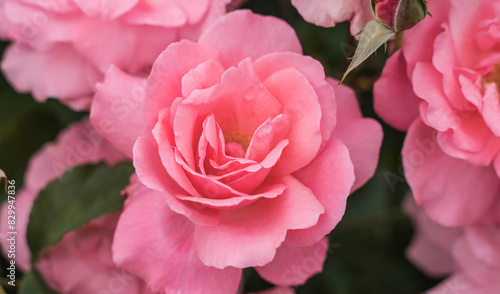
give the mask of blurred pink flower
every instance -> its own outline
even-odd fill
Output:
[[[114,1],[50,0],[44,1],[0,0],[0,37],[13,41],[4,54],[2,68],[7,78],[18,92],[31,92],[38,101],[44,101],[48,98],[56,98],[76,110],[89,109],[95,89],[95,83],[101,81],[108,67],[113,64],[129,74],[140,75],[147,75],[156,57],[171,43],[184,38],[195,40],[201,31],[215,19],[225,12],[225,7],[229,0],[171,0],[163,1],[129,0]]]
[[[126,158],[107,142],[100,133],[91,126],[89,122],[85,121],[71,126],[60,134],[55,142],[46,144],[43,148],[34,155],[30,161],[26,174],[23,188],[17,193],[15,202],[17,239],[16,248],[16,264],[22,271],[29,271],[31,267],[30,263],[31,255],[27,242],[27,228],[31,208],[35,199],[40,191],[50,182],[60,177],[68,170],[78,165],[94,163],[105,160],[110,165]],[[9,244],[6,238],[2,238],[0,242],[3,253],[7,255]],[[7,222],[0,222],[0,234],[5,235],[9,230]],[[1,219],[7,219],[7,203],[3,204],[1,211]],[[81,279],[80,283],[87,282],[91,278],[76,275],[75,279]],[[63,292],[66,293],[90,293],[94,291],[81,292]],[[52,262],[48,256],[44,262]],[[54,267],[60,265],[55,261]],[[96,221],[97,225],[101,221]]]
[[[325,79],[324,69],[318,61],[303,55],[299,42],[292,28],[282,20],[239,10],[222,17],[200,36],[198,43],[183,41],[170,45],[158,58],[147,81],[132,77],[113,67],[107,73],[105,81],[99,86],[91,112],[91,121],[115,146],[133,159],[139,181],[144,185],[129,197],[118,225],[113,247],[115,261],[121,266],[146,280],[152,289],[182,289],[186,292],[193,292],[204,283],[215,283],[226,287],[213,293],[235,293],[242,268],[253,267],[268,281],[281,286],[302,284],[312,275],[320,271],[326,254],[326,236],[343,217],[348,194],[372,177],[376,166],[382,135],[381,127],[376,121],[362,117],[353,91],[335,81]]]
[[[408,259],[430,276],[438,278],[448,275],[456,271],[457,267],[456,263],[451,254],[452,243],[461,235],[463,229],[455,228],[445,227],[431,220],[422,208],[418,207],[411,195],[407,195],[404,201],[403,208],[405,212],[409,215],[415,229],[412,241],[406,252]]]
[[[436,276],[450,275],[446,280],[428,292],[432,294],[488,294],[500,292],[500,197],[497,202],[478,223],[459,228],[444,227],[430,220],[424,210],[416,206],[409,195],[405,204],[405,209],[415,223],[416,234],[412,243],[407,252],[410,259],[429,275]]]
[[[101,217],[90,222],[81,228],[66,234],[60,243],[56,244],[45,251],[37,264],[37,268],[49,286],[63,294],[80,294],[99,293],[108,294],[112,293],[131,294],[150,294],[143,281],[122,269],[117,268],[112,259],[111,245],[114,232],[119,213],[113,213]]]
[[[332,27],[341,22],[346,21],[350,21],[351,25],[351,34],[355,37],[361,31],[370,20],[374,19],[370,7],[370,0],[291,0],[292,4],[306,21],[322,27]]]
[[[405,174],[418,205],[423,206],[432,219],[443,225],[456,226],[470,224],[478,220],[492,204],[500,191],[500,151],[499,61],[500,30],[500,0],[462,1],[430,1],[429,10],[434,16],[427,18],[414,28],[406,32],[403,47],[388,60],[381,77],[374,89],[376,111],[386,121],[400,130],[409,130],[402,150]]]

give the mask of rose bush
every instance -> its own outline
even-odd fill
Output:
[[[256,15],[249,11],[235,11],[220,18],[201,35],[198,42],[182,41],[170,45],[158,58],[147,81],[128,75],[114,66],[108,71],[105,80],[98,88],[91,111],[91,121],[116,147],[133,159],[138,179],[127,190],[128,198],[117,228],[113,245],[114,259],[118,265],[144,279],[153,291],[182,290],[190,294],[205,288],[204,293],[234,293],[239,282],[242,268],[253,267],[267,280],[281,286],[303,284],[307,278],[321,270],[327,248],[325,236],[335,227],[343,215],[348,195],[371,177],[375,169],[382,136],[380,125],[373,120],[362,118],[354,93],[334,80],[326,80],[323,68],[319,62],[302,54],[301,46],[292,28],[279,19]]]
[[[48,98],[57,98],[75,110],[89,109],[94,90],[95,83],[101,81],[108,67],[113,64],[129,74],[146,75],[157,56],[169,43],[185,38],[195,40],[203,28],[225,12],[225,6],[230,0],[154,1],[138,0],[116,1],[49,0],[42,1],[2,0],[0,4],[0,38],[14,41],[6,51],[2,63],[2,69],[10,83],[20,92],[31,92],[37,101],[44,101]]]
[[[499,192],[500,158],[500,136],[498,120],[500,114],[498,80],[498,57],[500,37],[497,33],[500,2],[491,0],[473,1],[432,1],[428,6],[434,17],[425,19],[421,24],[406,33],[402,49],[389,59],[381,77],[374,89],[376,112],[393,126],[401,130],[408,130],[403,150],[403,163],[406,177],[418,204],[424,207],[431,218],[441,224],[448,226],[459,226],[474,223],[489,209]]]

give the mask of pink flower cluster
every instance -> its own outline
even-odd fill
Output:
[[[402,152],[404,171],[417,205],[421,206],[427,216],[439,225],[422,220],[416,215],[422,231],[410,251],[417,264],[432,273],[454,272],[453,276],[430,293],[449,293],[449,287],[456,287],[450,293],[494,293],[500,292],[500,269],[499,265],[500,247],[500,120],[500,76],[499,71],[500,53],[500,1],[494,0],[468,1],[459,0],[449,1],[430,1],[429,8],[433,16],[405,34],[403,47],[388,60],[381,77],[375,86],[375,108],[380,116],[397,129],[408,131]],[[452,248],[453,257],[444,262],[437,262],[448,249]],[[440,234],[440,230],[452,230],[455,232]],[[435,259],[431,256],[442,256]]]
[[[16,90],[33,92],[36,99],[57,98],[75,109],[89,109],[92,126],[87,122],[77,124],[62,133],[55,144],[46,145],[31,161],[23,190],[18,197],[19,209],[25,212],[19,222],[22,257],[19,261],[23,270],[30,270],[30,254],[26,239],[29,212],[38,193],[46,185],[77,165],[104,160],[110,164],[123,160],[132,160],[136,171],[123,193],[126,198],[123,211],[103,216],[66,235],[60,243],[48,249],[34,265],[50,286],[62,293],[113,293],[118,287],[125,293],[241,293],[241,276],[243,268],[254,267],[264,279],[280,287],[267,293],[291,293],[289,286],[303,285],[309,277],[321,272],[329,245],[326,237],[342,219],[350,193],[365,183],[375,173],[382,136],[381,126],[372,119],[363,118],[353,91],[325,75],[323,65],[304,54],[293,28],[278,18],[258,15],[246,10],[239,10],[222,15],[229,0],[99,1],[55,0],[51,2],[0,0],[0,36],[13,40],[3,59],[2,68]],[[86,142],[91,147],[81,154],[77,147]],[[2,222],[2,232],[8,230]]]
[[[159,53],[169,44],[180,39],[190,39],[195,40],[203,29],[224,13],[229,0],[169,0],[165,1],[127,0],[116,1],[110,0],[93,1],[77,0],[48,0],[44,1],[2,0],[0,4],[0,38],[14,41],[3,56],[2,69],[10,82],[19,92],[31,92],[37,101],[44,101],[48,98],[57,98],[75,110],[87,110],[90,106],[96,83],[102,81],[105,72],[110,65],[114,65],[131,74],[143,76],[147,74]]]

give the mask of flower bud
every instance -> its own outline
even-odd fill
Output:
[[[426,1],[422,0],[371,0],[371,8],[373,13],[378,20],[392,30],[398,32],[410,29],[419,22],[424,19],[428,12]]]

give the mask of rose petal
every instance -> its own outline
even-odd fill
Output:
[[[278,249],[273,261],[262,267],[257,267],[256,270],[264,279],[276,285],[285,286],[294,286],[304,284],[308,279],[322,271],[328,248],[328,238],[324,238],[316,244],[306,247],[296,247],[283,243],[279,249]]]
[[[500,183],[493,168],[474,166],[463,160],[455,159],[444,154],[437,144],[435,134],[419,120],[416,120],[410,128],[404,144],[402,152],[405,175],[414,194],[417,204],[424,207],[426,211],[433,220],[445,226],[456,226],[470,224],[484,214],[494,201],[500,187]],[[476,195],[481,195],[480,199]]]
[[[214,293],[223,293],[232,294],[236,292],[241,276],[241,269],[229,268],[221,270],[203,265],[197,255],[193,234],[193,224],[183,216],[172,212],[169,208],[162,193],[139,186],[130,194],[117,226],[113,242],[113,260],[121,267],[141,277],[148,285],[153,292]]]
[[[221,82],[221,78],[224,72],[224,69],[218,62],[211,60],[205,62],[190,70],[187,74],[182,77],[182,95],[187,98],[191,92],[195,89],[203,89],[208,88],[217,84]]]
[[[273,199],[261,199],[243,208],[236,210],[221,211],[221,220],[218,226],[212,227],[195,226],[195,238],[199,256],[205,265],[223,268],[230,266],[241,268],[253,266],[262,266],[272,261],[278,248],[284,240],[287,230],[307,228],[316,224],[319,215],[324,213],[324,209],[308,188],[289,175],[274,179],[276,183],[283,183],[288,187],[282,195]]]
[[[292,0],[292,5],[297,8],[302,17],[307,21],[316,25],[326,27],[332,27],[341,22],[346,21],[351,21],[351,35],[356,36],[373,17],[371,13],[369,3],[368,1],[356,0],[347,1],[341,0]]]
[[[147,89],[147,95],[144,108],[144,117],[146,130],[151,130],[158,120],[158,115],[159,111],[165,108],[169,108],[177,97],[182,97],[182,77],[198,65],[210,60],[219,62],[219,54],[211,48],[188,41],[179,41],[181,42],[171,44],[165,51],[161,53],[154,65],[148,80]]]
[[[206,207],[218,209],[238,209],[242,207],[246,206],[252,203],[261,198],[275,198],[279,196],[283,193],[287,186],[280,184],[274,185],[266,185],[256,191],[250,195],[238,195],[234,197],[223,199],[200,198],[196,197],[178,195],[177,198],[183,200],[201,204]]]
[[[94,97],[90,115],[91,122],[110,142],[130,158],[133,157],[132,152],[133,146],[138,137],[143,134],[142,115],[140,109],[145,98],[145,88],[146,80],[141,78],[131,76],[123,72],[115,66],[111,66],[106,74],[105,81],[97,86],[97,91]]]
[[[402,131],[407,130],[411,123],[419,115],[418,106],[421,100],[414,94],[411,82],[406,73],[407,64],[401,51],[398,51],[388,59],[379,79],[374,85],[373,93],[374,97],[374,107],[378,115],[385,121],[395,128]]]
[[[355,181],[352,188],[352,192],[365,184],[374,174],[376,169],[383,137],[383,132],[379,123],[373,119],[363,118],[354,92],[349,88],[340,84],[336,80],[328,79],[328,81],[334,88],[337,96],[338,112],[337,117],[338,123],[332,135],[341,140],[348,148],[351,160],[354,166]]]
[[[335,94],[330,84],[325,81],[325,76],[324,69],[321,63],[311,57],[289,52],[280,52],[266,55],[256,60],[254,64],[256,72],[263,81],[275,73],[285,69],[295,69],[301,73],[308,80],[318,96],[318,100],[320,104],[323,115],[321,117],[321,133],[324,143],[328,141],[335,126],[336,122],[336,116],[332,114],[337,113]]]
[[[307,166],[294,174],[297,179],[306,186],[309,187],[325,209],[325,213],[321,215],[316,225],[310,228],[303,230],[292,230],[287,233],[286,243],[297,247],[309,246],[319,241],[326,235],[330,233],[341,219],[344,214],[347,198],[354,182],[354,168],[349,156],[349,151],[343,143],[333,137],[322,152]]]
[[[217,212],[202,206],[198,207],[192,206],[178,200],[175,195],[184,195],[187,193],[179,187],[178,182],[174,181],[167,173],[164,166],[161,163],[157,148],[145,137],[140,137],[134,146],[134,164],[138,176],[141,182],[149,188],[164,192],[164,196],[170,208],[177,213],[187,216],[192,221],[197,224],[206,225],[216,225],[219,221],[219,216]]]
[[[270,118],[256,129],[251,140],[246,153],[245,158],[259,162],[264,161],[269,157],[271,151],[281,140],[285,139],[288,133],[290,121],[286,116],[280,114],[274,118]],[[278,158],[276,158],[267,164],[263,166],[270,167],[274,166],[275,162]]]
[[[103,160],[110,164],[114,164],[127,158],[117,150],[107,141],[103,137],[87,120],[81,122],[73,124],[59,134],[57,140],[46,144],[34,155],[30,161],[27,172],[25,176],[25,186],[33,190],[38,191],[42,189],[50,182],[62,176],[68,170],[76,166],[83,164],[94,164]]]
[[[141,1],[134,10],[130,11],[123,19],[128,22],[131,23],[143,25],[154,25],[166,27],[179,27],[188,24],[195,24],[201,21],[202,18],[207,11],[212,1],[207,0],[171,0],[167,1]]]
[[[433,221],[429,218],[424,209],[418,207],[413,199],[412,195],[407,195],[404,201],[403,206],[404,211],[409,215],[414,224],[415,230],[412,242],[406,250],[406,254],[409,260],[421,269],[428,275],[434,277],[443,277],[456,271],[457,267],[451,253],[453,243],[463,232],[461,228],[456,228],[444,227]]]
[[[473,248],[474,252],[473,252],[477,259],[484,263],[486,265],[496,269],[500,274],[500,229],[496,226],[477,225],[465,228],[465,237],[468,243],[470,248]]]
[[[105,215],[76,230],[66,234],[61,242],[51,247],[43,253],[37,265],[38,270],[50,286],[62,293],[72,293],[76,294],[99,293],[104,289],[125,294],[150,293],[144,289],[144,285],[141,280],[121,269],[117,269],[112,260],[111,245],[114,230],[118,217],[117,213]]]
[[[109,66],[114,65],[129,73],[136,74],[141,74],[149,72],[151,66],[159,55],[168,45],[177,40],[177,34],[176,30],[163,28],[154,26],[136,26],[126,24],[119,20],[108,21],[105,26],[100,20],[86,19],[85,25],[79,27],[74,33],[73,45],[80,55],[89,60],[100,69],[101,72],[105,72]]]
[[[453,255],[462,272],[469,278],[476,283],[483,284],[498,284],[500,277],[500,271],[497,264],[494,264],[492,259],[490,264],[486,263],[476,255],[483,245],[481,244],[476,244],[482,246],[478,248],[472,247],[466,235],[465,237],[460,238],[454,243],[453,250]],[[480,243],[480,241],[475,243]]]
[[[88,16],[92,18],[99,18],[102,20],[108,20],[116,18],[122,15],[134,7],[140,0],[102,0],[94,1],[76,0],[72,1]]]
[[[313,158],[317,155],[322,142],[320,123],[322,114],[317,94],[304,76],[294,69],[286,69],[272,75],[264,81],[264,85],[271,94],[283,105],[283,109],[282,113],[290,120],[290,127],[288,135],[289,144],[282,154],[280,159],[273,169],[272,174],[277,175],[289,174],[309,164]],[[283,87],[283,81],[287,81],[291,87]]]
[[[100,73],[82,57],[77,54],[71,46],[64,44],[55,45],[49,50],[44,52],[36,51],[25,45],[17,44],[12,44],[6,51],[2,63],[2,69],[9,81],[18,92],[32,92],[35,99],[41,102],[45,101],[50,97],[56,97],[60,99],[66,104],[77,110],[84,110],[90,108],[91,97],[94,90],[94,85],[103,77]],[[41,72],[45,73],[42,75],[38,74]]]
[[[259,15],[255,14],[248,10],[239,10],[228,14],[220,18],[208,29],[200,36],[198,43],[210,46],[216,49],[220,52],[223,64],[227,68],[238,65],[240,61],[249,57],[255,61],[260,57],[270,53],[279,52],[289,52],[302,53],[301,45],[294,31],[290,26],[280,19],[273,17]],[[266,38],[262,39],[262,32],[266,32]]]

